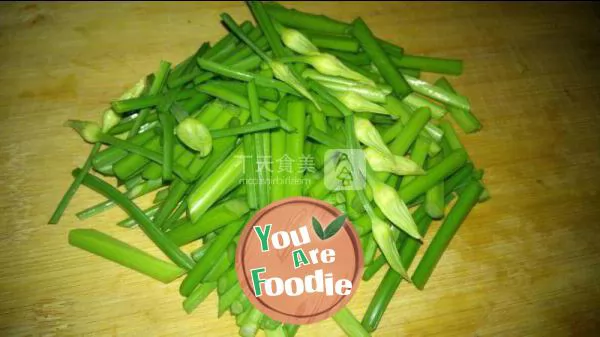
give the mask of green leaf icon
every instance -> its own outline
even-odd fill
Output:
[[[347,216],[342,214],[331,222],[327,227],[325,230],[325,239],[327,239],[335,235],[343,226],[345,222],[346,217]]]
[[[326,240],[329,238],[334,236],[343,226],[345,222],[346,215],[341,215],[335,219],[329,224],[324,231],[323,228],[319,221],[314,217],[312,217],[312,225],[314,230],[318,237],[322,240]]]
[[[324,237],[325,234],[319,221],[313,216],[312,219],[312,225],[318,237],[322,240],[326,239]]]

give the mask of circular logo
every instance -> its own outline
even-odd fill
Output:
[[[303,197],[292,197],[271,204],[261,210],[251,219],[242,232],[236,253],[236,271],[243,291],[255,307],[273,319],[292,324],[308,324],[328,318],[348,303],[357,288],[362,274],[363,258],[358,236],[348,219],[336,208],[324,202],[315,199]]]

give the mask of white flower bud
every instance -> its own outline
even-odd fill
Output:
[[[282,41],[286,47],[302,55],[317,55],[320,53],[317,47],[304,35],[298,31],[293,29],[283,27],[279,29]]]
[[[372,102],[357,94],[351,91],[334,91],[333,94],[349,109],[356,112],[367,112],[371,113],[384,114],[389,115],[388,111],[381,106]]]
[[[371,168],[377,172],[388,172],[400,175],[422,175],[426,173],[417,163],[403,156],[398,156],[388,153],[384,153],[374,148],[368,147],[364,150],[365,156]]]
[[[88,143],[95,143],[99,142],[102,135],[102,129],[97,123],[84,121],[74,120],[68,120],[64,125],[70,127],[74,130]]]
[[[368,119],[360,117],[355,117],[355,131],[357,138],[359,142],[370,147],[374,148],[383,153],[391,154],[391,153],[378,131],[375,127]]]
[[[373,197],[376,204],[387,218],[397,227],[413,237],[420,240],[421,236],[413,219],[405,203],[400,198],[396,190],[390,186],[377,180],[375,176],[369,175],[367,181],[372,189]]]
[[[312,65],[315,69],[323,74],[334,76],[338,76],[350,79],[369,84],[375,87],[375,83],[370,79],[352,70],[345,65],[338,59],[334,56],[329,54],[322,53],[322,54],[307,56],[305,60],[308,63]]]
[[[391,268],[397,272],[408,281],[409,279],[406,269],[402,264],[400,256],[389,224],[373,214],[370,218],[372,226],[372,230],[373,236],[381,251],[385,257]]]
[[[206,126],[194,118],[187,118],[177,125],[176,130],[177,136],[182,143],[194,150],[198,151],[200,156],[203,157],[209,154],[212,149],[212,138],[210,132]]]

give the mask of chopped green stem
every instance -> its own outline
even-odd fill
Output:
[[[288,336],[284,328],[281,324],[280,322],[276,322],[280,324],[276,327],[272,329],[264,329],[266,337],[288,337]],[[265,315],[265,319],[263,319],[263,323],[264,322],[267,317]]]
[[[206,276],[220,255],[224,253],[233,239],[245,224],[247,218],[245,218],[230,224],[223,229],[215,240],[200,259],[188,273],[184,280],[182,282],[180,288],[180,293],[184,296],[188,296],[193,290]]]
[[[232,91],[226,88],[213,84],[209,83],[205,83],[197,87],[198,90],[207,94],[231,103],[246,109],[250,108],[249,102],[247,98]],[[261,116],[268,120],[279,120],[279,117],[277,115],[263,107],[260,107],[260,112]],[[282,120],[280,123],[282,128],[289,132],[293,131],[293,127],[292,127],[286,122]]]
[[[214,139],[231,136],[241,135],[266,131],[272,130],[280,128],[280,120],[271,120],[273,121],[268,121],[250,124],[242,126],[231,128],[212,130],[210,131],[211,135]]]
[[[164,95],[157,94],[150,96],[151,95],[146,96],[116,101],[111,102],[111,106],[113,110],[117,113],[121,114],[140,109],[148,108],[153,107],[159,104],[163,101],[165,97]],[[176,101],[185,100],[195,96],[198,92],[194,89],[184,89],[174,94],[173,99]],[[139,120],[143,125],[144,119],[137,119],[141,117],[140,115],[136,120]]]
[[[400,197],[408,204],[409,204],[432,187],[458,170],[462,166],[464,165],[467,160],[467,156],[465,150],[455,150],[447,156],[438,164],[428,170],[426,175],[417,177],[412,181],[402,188],[399,192]]]
[[[335,34],[343,34],[351,27],[347,24],[322,15],[318,15],[299,11],[294,9],[288,9],[277,4],[267,3],[264,6],[269,15],[271,16],[279,22],[287,26],[299,29],[303,29],[312,30],[324,33]]]
[[[167,232],[167,236],[176,244],[181,246],[204,236],[228,224],[233,221],[240,219],[244,215],[249,212],[249,208],[244,198],[235,198],[223,202],[211,208],[194,223],[186,221],[181,225],[171,231]]]
[[[307,36],[314,45],[319,48],[325,48],[343,52],[354,53],[358,52],[360,46],[358,42],[353,38],[349,36],[345,35],[336,35],[319,33],[319,32],[303,30],[302,33]]]
[[[362,319],[362,325],[367,331],[371,332],[375,330],[379,324],[384,313],[399,285],[403,278],[399,273],[390,268],[386,273],[378,287]],[[402,264],[408,268],[412,262],[418,250],[422,244],[420,241],[413,238],[407,238],[403,245],[400,247],[399,252],[402,259]],[[431,217],[425,216],[417,222],[417,226],[421,235],[424,237],[432,221]]]
[[[189,314],[193,312],[210,294],[210,293],[214,291],[216,287],[216,282],[210,282],[208,283],[204,283],[199,285],[194,290],[183,302],[183,307],[185,311]]]
[[[246,35],[237,24],[230,15],[226,13],[222,13],[221,16],[222,19],[225,24],[232,32],[234,34],[254,51],[259,57],[265,61],[270,62],[271,58]]]
[[[366,24],[360,17],[353,22],[352,31],[353,34],[360,43],[361,47],[366,52],[388,84],[392,86],[394,92],[401,98],[402,98],[411,93],[411,88],[404,78],[392,64],[387,54],[383,50],[371,31]]]
[[[101,143],[109,144],[123,149],[134,154],[136,154],[159,164],[163,164],[163,178],[165,169],[164,164],[165,161],[162,154],[156,152],[128,141],[120,139],[110,135],[103,134],[100,139]],[[187,169],[176,164],[174,165],[171,164],[173,172],[184,181],[192,181],[193,178]],[[158,142],[158,139],[155,141]]]
[[[208,236],[203,239],[203,245],[198,248],[198,249],[194,250],[191,254],[192,259],[197,262],[198,261],[202,258],[210,246],[214,241],[216,238],[216,236]]]
[[[339,327],[345,332],[346,336],[351,337],[366,337],[370,336],[370,333],[362,327],[360,323],[348,308],[344,307],[337,312],[332,317]]]
[[[107,200],[102,202],[76,213],[76,217],[80,220],[84,220],[99,214],[115,206],[114,202],[110,200]]]
[[[139,183],[129,189],[125,195],[130,199],[134,199],[150,193],[162,187],[162,181],[158,180],[154,180],[148,181],[141,180]],[[89,218],[107,210],[111,208],[117,204],[111,200],[107,200],[77,213],[76,214],[79,220],[83,220]]]
[[[323,132],[327,132],[328,128],[327,121],[325,114],[321,111],[318,110],[314,105],[310,104],[308,105],[307,106],[307,111],[310,113],[311,121],[310,125],[314,127],[316,129]]]
[[[445,104],[461,109],[469,111],[470,109],[470,104],[465,96],[458,95],[453,92],[448,91],[437,86],[432,85],[427,82],[411,76],[405,76],[406,80],[414,91],[418,93],[436,101],[440,103]]]
[[[218,307],[218,317],[221,317],[232,305],[242,293],[242,289],[239,284],[239,283],[235,282],[226,292],[219,296]]]
[[[188,214],[191,220],[195,222],[219,199],[223,196],[223,195],[231,186],[239,184],[239,180],[243,173],[243,160],[244,152],[242,147],[238,145],[238,148],[221,164],[219,168],[214,171],[205,179],[197,184],[190,193],[187,198]]]
[[[390,55],[390,59],[395,66],[405,68],[418,69],[424,72],[429,72],[454,75],[458,75],[462,74],[463,68],[463,63],[461,60],[437,58],[421,56],[408,55],[404,54],[403,56],[399,57],[395,55]]]
[[[265,314],[261,322],[261,327],[265,332],[267,335],[267,337],[274,336],[280,336],[277,334],[273,333],[277,328],[281,327],[282,323],[273,319],[266,315]],[[268,333],[271,332],[271,334]]]
[[[128,228],[132,228],[136,226],[137,226],[137,224],[136,220],[131,217],[129,217],[125,219],[118,222],[117,225],[121,227]],[[149,218],[152,218],[157,211],[159,206],[160,205],[156,204],[144,210],[144,214]]]
[[[245,178],[245,183],[247,187],[247,192],[246,197],[247,203],[251,209],[259,209],[258,192],[258,184],[256,184],[258,173],[257,159],[250,155],[255,147],[255,139],[251,135],[247,135],[242,138],[244,153],[249,153],[249,155],[245,155],[244,161],[244,165],[243,169]]]
[[[275,159],[272,162],[272,166],[271,179],[273,183],[271,187],[271,201],[276,201],[285,198],[285,184],[284,179],[286,175],[285,171],[281,169],[281,158],[285,155],[286,147],[286,132],[281,129],[274,131],[271,135],[271,157]],[[287,119],[287,115],[288,103],[290,99],[290,96],[284,96],[277,106],[276,110],[276,114],[283,120]]]
[[[450,193],[456,191],[457,188],[465,186],[469,182],[471,177],[474,170],[474,167],[472,163],[466,163],[457,171],[445,180],[445,184],[444,188],[446,193]]]
[[[412,277],[412,281],[417,288],[422,290],[433,272],[433,271],[450,242],[472,209],[478,202],[480,195],[483,190],[483,186],[477,181],[472,181],[465,189],[451,209],[438,231],[432,240],[415,271]]]
[[[365,270],[363,274],[362,278],[364,281],[368,281],[384,266],[387,262],[386,257],[382,254],[373,260],[373,261]]]
[[[118,135],[129,131],[133,126],[136,121],[137,117],[139,117],[139,114],[135,114],[136,118],[127,121],[119,124],[110,129],[109,134],[114,135]],[[147,116],[146,121],[139,129],[138,134],[142,133],[151,128],[157,125],[158,115],[152,113]],[[134,138],[129,138],[132,139]]]
[[[207,70],[222,76],[242,81],[248,82],[254,80],[258,86],[266,88],[272,88],[282,92],[299,95],[294,89],[285,83],[274,79],[264,77],[260,75],[235,69],[233,67],[220,64],[208,60],[198,59],[199,66]]]
[[[186,269],[191,269],[194,264],[192,260],[184,253],[158,229],[139,207],[115,188],[98,178],[87,173],[82,182],[86,186],[103,195],[116,203],[137,222],[146,235],[156,244],[159,249],[175,263],[179,266]],[[74,172],[75,175],[79,174],[80,170],[76,169]]]
[[[248,1],[247,4],[254,17],[267,40],[274,54],[277,58],[285,56],[287,52],[284,47],[281,40],[274,27],[272,22],[263,5],[262,1]]]
[[[238,283],[237,272],[235,268],[231,268],[224,274],[219,278],[217,286],[218,294],[221,295],[228,291],[234,284]]]
[[[423,168],[425,163],[430,146],[431,141],[427,138],[422,136],[418,136],[412,148],[410,155],[410,159],[421,167]],[[400,186],[400,189],[404,188],[408,183],[415,179],[415,176],[403,176]]]
[[[458,108],[451,106],[446,107],[452,117],[461,128],[464,132],[469,133],[475,132],[481,129],[481,124],[477,118],[468,110]],[[434,85],[443,89],[451,93],[456,94],[456,92],[452,86],[449,82],[445,77],[442,77],[436,81]]]
[[[431,110],[424,108],[416,111],[410,118],[402,130],[389,146],[390,151],[395,155],[402,156],[406,154],[419,134],[431,117]]]
[[[238,315],[246,311],[250,306],[250,302],[243,292],[238,296],[238,298],[232,303],[231,307],[231,311],[233,315]]]
[[[136,248],[94,229],[74,229],[69,232],[69,243],[74,246],[100,256],[134,270],[151,277],[164,283],[170,283],[185,273],[185,270],[177,266],[154,257]]]
[[[289,337],[294,337],[299,329],[300,327],[299,325],[289,324],[285,324],[283,327],[286,333],[286,336]]]
[[[85,176],[89,171],[92,166],[92,162],[97,153],[99,152],[101,145],[100,143],[95,143],[93,147],[88,156],[82,168],[81,169],[80,174],[76,176],[71,184],[61,199],[50,219],[48,223],[51,224],[57,224],[71,200],[77,191],[82,181]]]
[[[166,111],[159,111],[159,120],[160,120],[163,132],[162,137],[163,148],[162,155],[162,177],[164,181],[168,181],[172,180],[173,171],[174,151],[174,121],[172,116]]]
[[[432,117],[436,119],[440,119],[445,115],[446,111],[445,107],[441,104],[433,100],[423,96],[417,93],[413,92],[405,97],[402,102],[411,107],[414,111],[419,108],[425,107],[429,108],[432,112]]]
[[[159,68],[154,75],[154,79],[148,91],[147,97],[152,97],[160,93],[165,84],[171,68],[171,63],[160,60]],[[148,108],[151,106],[148,106],[140,112],[128,134],[128,138],[132,137],[138,133],[141,126],[145,123],[150,111]],[[118,113],[117,109],[115,109],[113,104],[113,109]],[[118,102],[112,102],[115,103],[120,103]],[[128,110],[130,111],[134,109]]]
[[[264,314],[254,307],[252,307],[249,312],[243,323],[241,324],[239,333],[241,337],[252,337],[256,335],[259,329],[260,323],[264,315]]]
[[[94,156],[93,161],[93,167],[97,170],[102,167],[109,166],[112,168],[112,165],[127,156],[128,152],[120,148],[114,147],[110,147],[101,151],[100,151]],[[155,133],[151,131],[147,131],[138,134],[128,140],[128,141],[141,146],[148,142],[155,137]]]
[[[182,84],[176,83],[180,77],[184,76],[195,70],[195,59],[204,56],[211,48],[209,43],[205,41],[198,49],[195,53],[176,66],[174,68],[170,73],[167,80],[167,87],[172,88],[177,87]]]
[[[421,77],[421,72],[419,69],[403,68],[398,68],[398,71],[404,75],[407,76],[411,76],[418,79],[419,78]]]
[[[444,200],[444,181],[442,180],[436,184],[427,191],[425,195],[425,199],[424,203],[427,213],[431,218],[435,219],[439,219],[443,218],[444,214],[445,205]],[[432,167],[438,164],[442,161],[443,156],[439,153],[437,156],[431,157],[428,161],[428,168]]]
[[[339,59],[346,62],[353,64],[351,65],[360,66],[367,65],[371,63],[369,56],[365,52],[357,53],[352,53],[335,50],[326,50],[326,52],[335,56]],[[323,47],[326,48],[328,47]]]
[[[223,275],[229,270],[232,265],[234,261],[234,254],[225,253],[220,255],[211,269],[206,275],[202,282],[217,282],[220,278]],[[232,244],[227,248],[232,247]]]
[[[289,173],[290,181],[286,187],[285,195],[288,197],[295,196],[300,196],[302,193],[302,184],[299,182],[304,173],[302,170],[302,163],[304,152],[306,111],[304,102],[300,100],[293,100],[288,103],[288,109],[287,120],[290,125],[295,128],[295,131],[287,134],[286,145],[286,153],[289,157],[291,162],[291,172]]]
[[[371,234],[368,234],[368,238],[366,242],[366,245],[364,249],[364,265],[368,265],[371,264],[374,258],[377,251],[377,243]]]
[[[257,174],[258,178],[257,185],[257,195],[259,208],[266,206],[269,202],[269,192],[265,174],[267,169],[258,163],[260,162],[264,163],[266,159],[264,151],[264,144],[265,140],[262,133],[255,133],[250,135],[249,136],[254,138],[254,147],[253,152],[256,156],[255,160],[257,161]],[[248,84],[248,96],[250,109],[251,121],[253,124],[261,121],[260,109],[256,85],[254,81],[250,81]],[[254,2],[250,2],[252,8]]]
[[[392,141],[399,135],[402,130],[404,126],[404,122],[400,119],[398,119],[398,120],[383,132],[381,132],[381,135],[383,140],[386,144],[391,142]]]
[[[236,81],[222,80],[212,80],[211,83],[224,87],[241,95],[247,96],[247,84],[243,82]],[[257,92],[259,99],[264,100],[275,102],[279,101],[279,92],[273,88],[263,87],[257,87]]]
[[[249,57],[253,56],[257,56],[254,52],[249,46],[245,44],[241,44],[235,53],[226,59],[221,62],[225,65],[232,65],[237,63]],[[252,31],[248,35],[249,39],[253,41],[257,47],[264,51],[269,50],[269,45],[267,40],[260,29],[253,27]]]
[[[345,144],[332,137],[328,134],[322,131],[317,129],[313,126],[310,126],[307,133],[307,137],[312,139],[330,148],[334,149],[338,149],[345,148]]]
[[[446,142],[450,150],[465,149],[458,137],[452,125],[448,121],[444,120],[439,123],[439,125],[442,130],[444,135],[442,140]]]

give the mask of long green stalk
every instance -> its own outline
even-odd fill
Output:
[[[259,206],[261,208],[265,206],[269,203],[269,193],[268,183],[266,180],[266,173],[268,169],[264,165],[268,159],[265,155],[264,150],[265,137],[263,133],[256,133],[249,136],[253,137],[255,146],[252,153],[256,154],[258,182],[257,183],[257,194]],[[251,118],[252,124],[261,122],[261,117],[256,85],[254,81],[250,81],[248,84],[248,89],[249,107]]]
[[[244,218],[230,224],[221,231],[218,236],[202,257],[189,272],[181,284],[179,290],[183,296],[188,296],[193,290],[204,278],[206,276],[217,259],[226,249],[232,240],[246,223],[246,219]]]
[[[244,152],[241,146],[237,146],[239,147],[223,162],[218,170],[214,172],[203,181],[197,185],[187,198],[188,210],[188,214],[191,220],[195,222],[222,196],[225,191],[235,184],[239,184],[239,180],[242,175],[242,170],[244,157]]]
[[[368,55],[386,81],[392,88],[395,94],[400,98],[402,98],[411,93],[412,90],[407,82],[394,66],[387,55],[383,50],[371,31],[366,24],[360,17],[353,22],[352,31],[353,34],[360,43],[361,47]]]
[[[170,283],[185,273],[185,270],[177,266],[154,257],[136,248],[94,229],[74,229],[69,232],[69,243],[74,246],[100,256],[134,270],[151,277],[164,283]]]
[[[451,116],[461,128],[464,132],[469,133],[475,132],[481,129],[481,124],[479,120],[468,110],[457,108],[452,106],[448,106],[447,108]],[[456,91],[445,77],[442,77],[436,81],[434,85],[443,89],[449,92],[456,94]]]
[[[306,118],[306,113],[305,104],[300,100],[293,100],[288,103],[287,121],[290,125],[295,128],[294,132],[288,133],[286,141],[286,155],[290,158],[291,164],[291,171],[289,175],[290,180],[287,184],[285,196],[289,197],[294,196],[298,196],[302,194],[302,185],[300,181],[304,173],[302,160],[304,160],[305,125]]]
[[[363,328],[359,322],[348,308],[344,307],[337,312],[332,317],[339,327],[345,332],[346,336],[351,337],[365,337],[370,336],[369,332]]]
[[[238,198],[228,200],[214,206],[201,216],[198,221],[192,222],[187,221],[171,231],[167,232],[167,236],[176,244],[180,246],[191,242],[228,224],[233,221],[238,220],[250,210],[246,202],[245,198]]]
[[[417,177],[398,192],[400,196],[407,204],[409,204],[432,187],[455,172],[463,165],[464,165],[467,159],[467,153],[463,150],[455,150],[447,156],[438,164],[428,170],[426,175]]]
[[[193,291],[183,302],[183,307],[185,311],[189,314],[209,296],[211,292],[213,292],[216,288],[216,282],[210,282],[208,283],[203,283],[197,286]]]
[[[431,242],[424,254],[412,277],[412,281],[417,288],[422,290],[433,272],[441,257],[449,245],[452,239],[472,209],[479,200],[479,197],[483,190],[481,183],[477,181],[472,181],[460,195],[457,201],[450,211]]]
[[[116,202],[130,217],[134,218],[144,232],[157,246],[166,255],[177,265],[188,270],[192,268],[194,264],[190,257],[184,253],[157,228],[149,218],[145,215],[143,211],[124,195],[115,188],[98,178],[87,173],[82,181],[84,185],[112,200]],[[75,175],[79,174],[80,170],[78,169],[74,170]]]
[[[281,166],[282,159],[286,153],[286,144],[287,136],[285,131],[280,129],[271,133],[271,147],[272,167],[271,178],[272,182],[271,189],[271,201],[276,201],[282,199],[286,196],[285,187],[285,173]],[[276,110],[277,115],[283,120],[287,119],[288,102],[290,101],[290,96],[286,96],[278,103]]]
[[[96,143],[92,148],[84,164],[81,169],[80,174],[77,175],[63,196],[60,201],[48,222],[50,224],[57,224],[71,200],[77,191],[86,173],[88,173],[92,166],[92,162],[96,154],[99,152],[101,145],[100,143]]]
[[[375,330],[379,324],[384,313],[399,285],[403,278],[400,274],[390,268],[386,273],[370,302],[362,320],[362,325],[366,330],[371,332]],[[400,247],[400,254],[404,266],[409,267],[422,243],[414,238],[408,238],[402,247]],[[423,237],[425,235],[432,221],[431,217],[425,216],[417,224],[419,231]]]
[[[393,64],[398,67],[417,69],[425,72],[429,72],[454,75],[458,75],[462,74],[463,68],[463,63],[461,60],[437,58],[421,56],[407,55],[405,54],[400,57],[392,55],[390,57]]]
[[[440,219],[444,217],[444,211],[445,207],[444,198],[444,181],[442,180],[436,184],[427,191],[425,195],[425,199],[424,203],[427,213],[431,218],[436,219]],[[442,161],[442,155],[440,154],[433,157],[428,160],[428,167],[432,167],[438,164]]]

